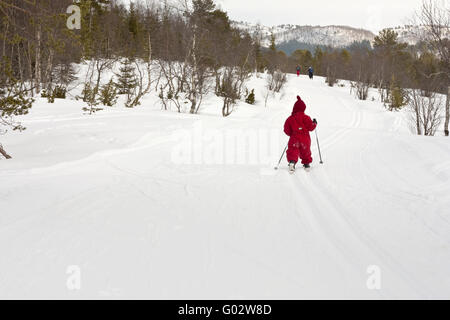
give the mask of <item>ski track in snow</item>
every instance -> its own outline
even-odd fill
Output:
[[[450,148],[446,139],[417,137],[408,132],[402,113],[389,113],[377,102],[356,100],[344,87],[329,88],[319,76],[312,81],[304,77],[289,76],[289,81],[281,98],[270,99],[266,109],[261,102],[254,106],[241,105],[228,119],[222,119],[216,100],[206,101],[200,115],[193,116],[155,110],[152,98],[135,110],[112,108],[93,116],[81,116],[79,102],[64,101],[57,109],[39,100],[31,114],[23,118],[27,132],[5,136],[2,142],[15,157],[10,161],[0,161],[0,298],[57,298],[70,299],[93,298],[222,299],[407,298],[450,298],[450,195]],[[288,173],[285,162],[277,173],[269,165],[173,164],[171,157],[176,141],[173,133],[178,130],[190,133],[199,122],[208,133],[235,130],[282,129],[298,94],[306,101],[308,114],[319,121],[318,132],[324,163],[319,165],[315,133],[311,134],[314,161],[311,173],[299,168],[293,176]],[[67,266],[80,266],[82,290],[72,291],[67,288]],[[367,268],[374,265],[381,269],[381,290],[369,290]],[[264,80],[253,78],[249,84],[257,93],[263,91]],[[246,146],[236,151],[250,154]],[[280,150],[287,138],[281,135]],[[273,154],[273,163],[278,160],[280,154]],[[209,148],[215,141],[204,144]]]

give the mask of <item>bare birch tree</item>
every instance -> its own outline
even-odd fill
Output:
[[[409,98],[409,104],[411,115],[411,119],[414,126],[418,135],[434,136],[439,127],[441,123],[442,117],[441,115],[442,111],[443,100],[441,95],[433,92],[429,97],[425,97],[421,94],[421,90],[414,89],[410,91]]]
[[[435,51],[439,56],[442,62],[442,69],[441,73],[445,76],[447,88],[446,92],[447,98],[445,112],[445,118],[444,131],[446,136],[449,136],[450,110],[450,5],[448,1],[432,0],[424,0],[420,11],[417,15],[418,22],[425,28],[425,32],[423,33],[424,39]]]

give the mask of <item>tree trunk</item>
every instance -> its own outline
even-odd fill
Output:
[[[192,114],[194,114],[196,109],[197,100],[195,96],[197,93],[196,81],[197,71],[197,67],[196,46],[196,32],[197,28],[194,24],[193,33],[194,31],[193,38],[192,49],[193,68],[191,78],[191,91],[192,99],[191,97],[192,104],[190,112]]]
[[[445,129],[445,136],[449,136],[449,130],[450,112],[450,85],[448,88],[446,104],[445,124],[444,131]]]
[[[21,55],[22,50],[20,50],[20,47],[21,43],[19,43],[17,44],[18,54],[18,65],[20,77],[21,83],[21,87],[25,83],[24,78],[22,66]]]
[[[148,79],[148,83],[147,87],[145,91],[147,94],[151,89],[152,80],[151,73],[152,56],[152,52],[151,35],[149,30],[148,37],[148,59],[147,67]],[[156,89],[157,91],[157,87],[156,85]]]
[[[222,110],[222,113],[223,117],[227,117],[229,115],[228,110],[229,109],[228,104],[227,98],[224,97],[224,102]]]
[[[417,134],[420,135],[422,134],[421,128],[420,117],[419,106],[417,101],[415,101],[415,110],[416,122]]]
[[[106,62],[102,62],[100,58],[97,59],[95,63],[97,72],[97,76],[96,85],[93,92],[98,93],[100,89],[100,86],[101,78],[104,66],[104,63],[108,63]]]
[[[46,88],[49,94],[50,92],[51,94],[52,79],[53,61],[54,54],[54,50],[53,49],[49,49],[49,53],[45,75]]]
[[[42,73],[41,68],[41,27],[39,24],[37,28],[36,43],[36,59],[35,68],[36,88],[36,92],[37,96],[40,92],[41,90],[41,81],[42,81],[41,77]]]
[[[197,107],[197,100],[195,96],[194,97],[195,93],[191,96],[191,97],[190,101],[191,99],[192,106],[191,104],[190,114],[195,114],[195,111]]]
[[[2,145],[0,143],[0,154],[1,154],[7,159],[11,159],[11,156],[7,154],[5,150],[4,150]]]
[[[33,88],[34,84],[33,80],[33,76],[32,57],[32,51],[30,41],[28,41],[28,49],[26,55],[28,62],[28,70],[30,82],[31,95],[34,96],[34,92]]]
[[[6,23],[6,28],[4,33],[3,44],[3,56],[6,56],[6,44],[8,37],[9,23]]]
[[[416,126],[417,134],[420,135],[422,134],[420,118],[420,102],[418,101],[418,97],[417,95],[421,93],[414,91],[413,91],[412,95],[413,99],[413,103],[416,121]]]

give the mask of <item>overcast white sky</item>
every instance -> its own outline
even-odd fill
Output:
[[[346,25],[354,27],[367,29],[376,32],[386,27],[393,27],[409,23],[409,19],[413,16],[414,12],[420,8],[422,0],[214,0],[220,7],[229,13],[230,18],[234,20],[258,23],[269,26],[284,24],[311,25]],[[126,2],[140,0],[123,0]],[[438,0],[441,1],[450,1],[450,0]]]
[[[391,27],[408,23],[408,20],[421,5],[422,0],[216,0],[215,2],[221,5],[229,14],[230,18],[254,23],[259,22],[264,25],[294,24],[303,25],[346,25],[363,28],[376,32],[386,27]]]

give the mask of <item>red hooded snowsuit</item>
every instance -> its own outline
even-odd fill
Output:
[[[317,125],[312,121],[310,117],[305,114],[306,106],[302,99],[297,95],[297,101],[294,106],[292,114],[286,121],[284,127],[284,131],[290,138],[288,145],[287,156],[288,162],[293,162],[297,163],[300,156],[303,165],[312,163],[311,150],[310,151],[311,144],[311,140],[309,132],[314,131]]]

